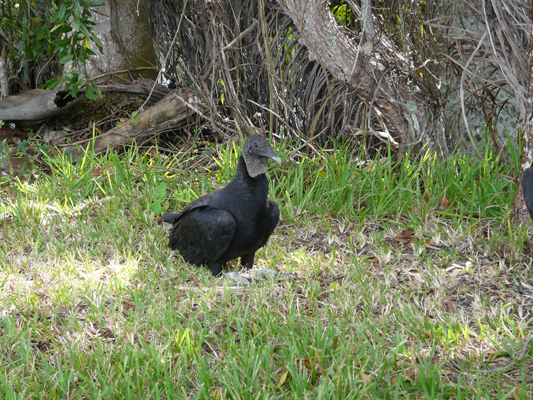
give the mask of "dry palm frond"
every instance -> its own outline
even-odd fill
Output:
[[[344,41],[350,42],[357,51],[359,62],[362,58],[370,68],[362,76],[374,84],[366,85],[367,95],[362,97],[360,87],[328,70],[317,51],[304,38],[300,28],[284,7],[284,2],[256,0],[237,2],[224,1],[210,2],[198,1],[194,2],[159,0],[150,0],[150,7],[157,47],[163,55],[172,44],[174,51],[167,64],[162,66],[165,71],[173,72],[180,84],[194,87],[210,107],[211,117],[218,115],[236,133],[256,131],[255,123],[261,127],[266,126],[281,135],[307,139],[303,144],[310,145],[316,140],[332,137],[352,137],[370,147],[388,142],[405,146],[426,142],[420,132],[432,132],[438,120],[438,91],[424,86],[434,86],[434,80],[424,81],[414,72],[419,68],[426,68],[428,46],[412,46],[421,35],[404,31],[407,37],[414,37],[400,52],[395,41],[382,33],[389,28],[389,21],[375,15],[370,22],[367,6],[365,16],[356,2],[348,1],[351,16],[335,28]],[[408,115],[412,108],[422,112],[423,117],[413,124]],[[185,15],[175,43],[171,42],[182,11]],[[357,23],[364,19],[367,32],[362,32]],[[417,30],[421,24],[411,21],[407,24]],[[395,125],[390,123],[391,115],[396,117]],[[389,6],[391,11],[398,5],[393,2]],[[353,132],[369,132],[362,135],[354,135]],[[251,121],[250,116],[256,116],[257,120]],[[416,108],[411,101],[419,102]]]

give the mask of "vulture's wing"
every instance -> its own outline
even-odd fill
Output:
[[[175,220],[182,212],[180,211],[172,211],[165,214],[160,217],[162,221],[166,223],[173,224]]]
[[[218,192],[213,192],[204,195],[198,198],[186,206],[183,210],[171,211],[165,214],[160,217],[162,221],[171,224],[178,221],[181,216],[186,213],[195,208],[212,205],[214,199],[220,196],[214,196]]]
[[[531,218],[533,219],[533,168],[529,166],[524,172],[522,179],[523,196],[529,213]]]
[[[212,262],[218,260],[226,250],[232,241],[236,227],[236,223],[232,215],[226,211],[214,208],[200,203],[193,207],[188,206],[174,219],[171,233],[169,239],[169,247],[178,250],[186,262],[194,265]]]

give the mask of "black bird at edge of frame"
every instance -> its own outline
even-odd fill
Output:
[[[522,181],[523,197],[526,204],[527,209],[532,220],[533,218],[533,166],[531,166],[525,170],[523,174]]]
[[[279,220],[279,206],[268,198],[267,161],[271,159],[281,165],[281,159],[273,150],[268,140],[262,136],[256,134],[247,139],[242,149],[242,153],[239,157],[235,175],[231,182],[223,188],[199,197],[180,211],[172,211],[160,217],[164,222],[172,224],[168,247],[178,251],[186,262],[193,265],[207,265],[214,276],[220,276],[227,262],[240,257],[241,266],[251,270],[253,265],[256,251],[265,245],[272,234]],[[279,275],[278,271],[262,269],[255,270],[258,274],[274,277]],[[248,279],[236,272],[225,274],[230,278],[249,283]]]

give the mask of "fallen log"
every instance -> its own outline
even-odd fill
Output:
[[[80,96],[75,99],[67,95],[66,92],[56,89],[48,91],[41,89],[33,89],[21,93],[3,98],[0,102],[0,120],[7,121],[17,122],[25,124],[34,124],[64,113],[85,96]]]
[[[48,91],[41,89],[33,89],[3,98],[0,102],[0,120],[30,125],[38,123],[66,112],[81,99],[85,98],[85,87],[80,90],[77,98],[70,97],[65,90],[56,89]],[[147,95],[151,93],[153,100],[159,100],[172,91],[160,84],[154,84],[153,80],[139,78],[132,84],[115,84],[99,85],[100,92],[125,93],[135,95]]]
[[[106,132],[92,140],[88,140],[83,142],[79,142],[64,148],[63,151],[68,153],[74,159],[83,155],[89,147],[95,153],[100,153],[109,149],[115,148],[127,145],[140,138],[151,136],[160,131],[175,128],[184,124],[190,116],[190,110],[201,115],[203,110],[207,109],[195,95],[192,91],[187,90],[179,93],[173,92],[146,110],[138,113],[132,118],[113,129]]]

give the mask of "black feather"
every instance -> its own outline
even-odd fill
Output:
[[[169,240],[169,247],[179,251],[186,262],[196,265],[206,264],[216,277],[228,261],[240,257],[242,266],[252,268],[256,251],[267,243],[279,220],[279,206],[268,198],[268,181],[265,175],[268,158],[281,162],[266,139],[256,134],[249,138],[243,147],[243,154],[239,158],[236,174],[231,182],[223,188],[200,197],[188,205],[181,211],[173,211],[162,216],[161,220],[173,224]]]

